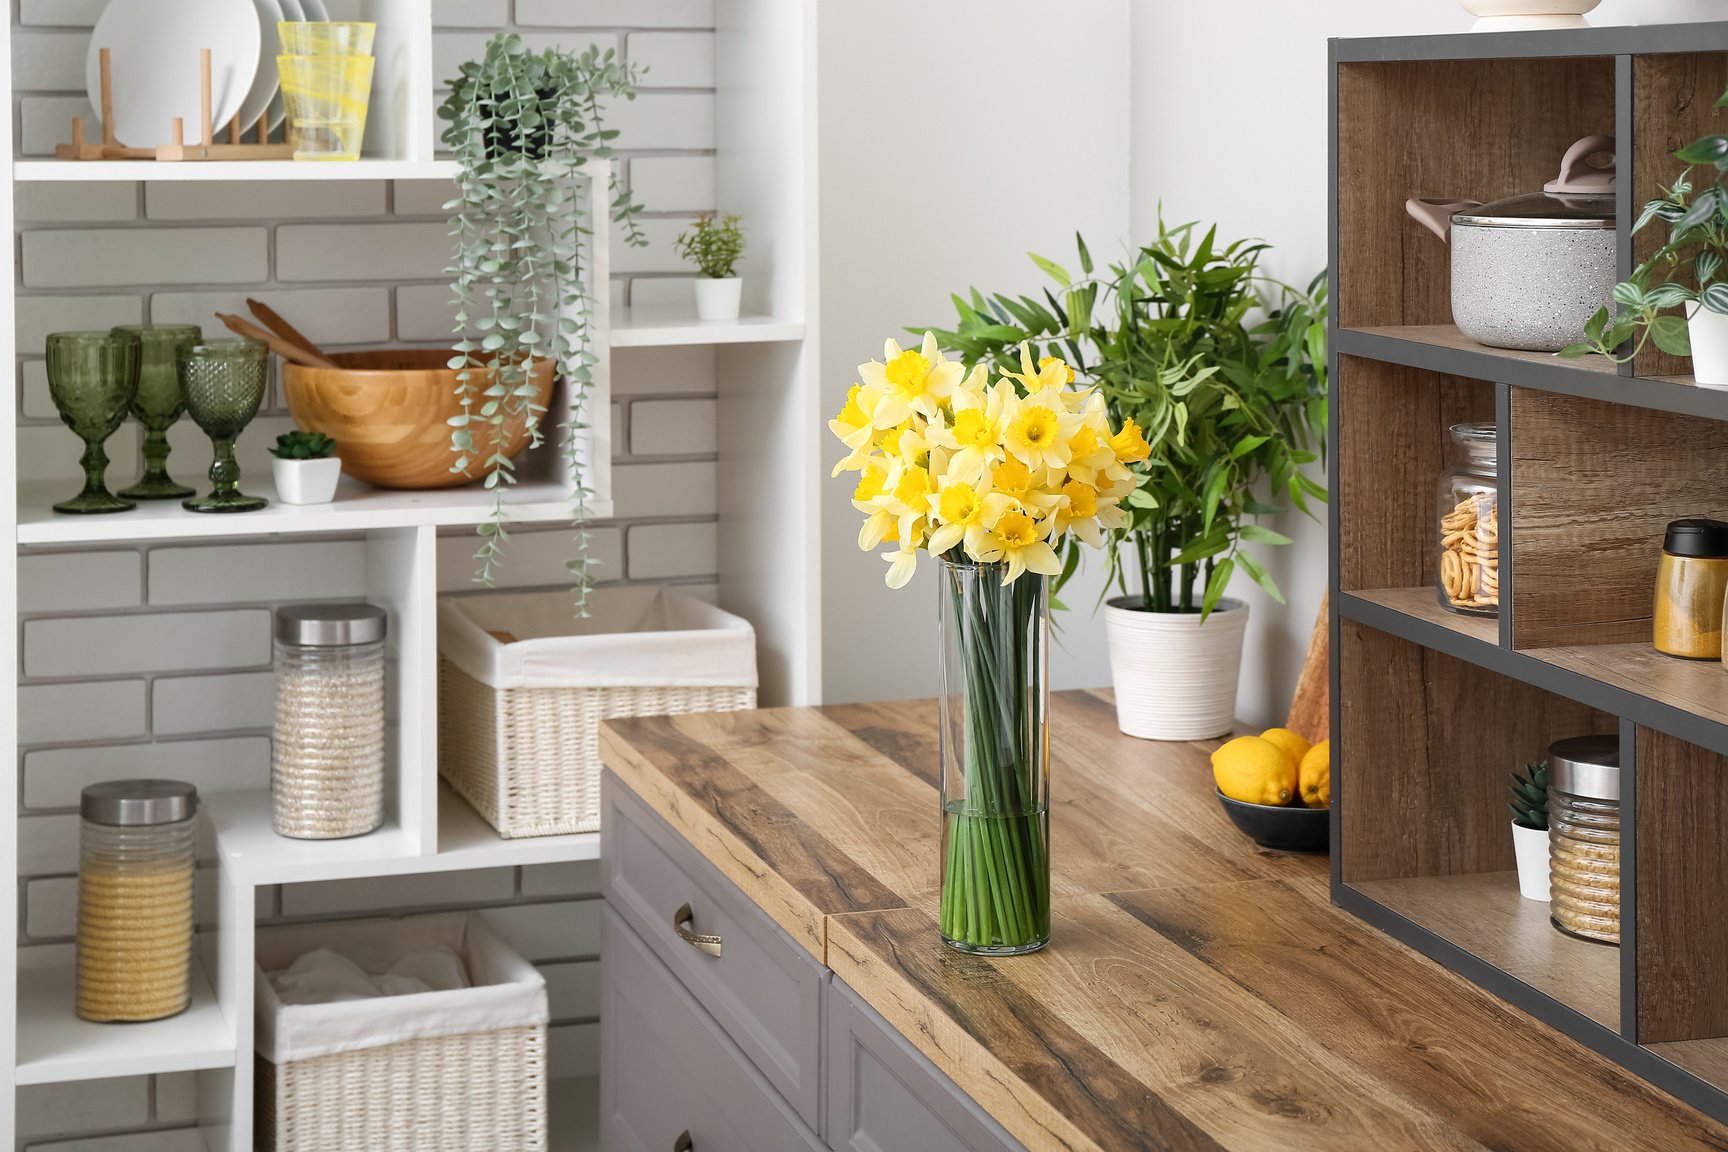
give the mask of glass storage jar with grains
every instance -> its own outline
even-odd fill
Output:
[[[194,918],[194,837],[195,787],[179,781],[146,779],[104,782],[86,787],[81,794],[80,853],[76,939],[76,1014],[93,1022],[142,1022],[173,1016],[189,1007]]]
[[[1549,749],[1550,909],[1554,923],[1569,934],[1617,944],[1620,938],[1620,796],[1619,739],[1611,734],[1571,738],[1554,743]]]
[[[272,775],[274,829],[281,836],[303,839],[333,839],[366,834],[379,827],[383,819],[385,738],[385,640],[387,616],[383,608],[364,603],[286,605],[276,612],[274,653],[276,696]]]
[[[1464,423],[1450,428],[1452,463],[1440,482],[1437,506],[1439,539],[1437,590],[1440,605],[1452,612],[1490,616],[1499,614],[1499,549],[1497,435],[1494,423]]]

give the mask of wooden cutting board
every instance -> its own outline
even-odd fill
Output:
[[[1312,631],[1310,643],[1285,725],[1313,743],[1328,739],[1330,730],[1329,671],[1329,594],[1324,596]]]

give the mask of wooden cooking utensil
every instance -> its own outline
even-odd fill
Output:
[[[1314,743],[1328,739],[1330,734],[1329,663],[1329,622],[1328,597],[1323,597],[1285,726]]]
[[[265,343],[278,355],[291,362],[309,367],[332,368],[336,366],[332,361],[286,341],[275,334],[249,322],[240,316],[217,312],[216,316],[229,330],[240,336]]]
[[[289,323],[268,305],[256,299],[248,298],[246,304],[255,317],[267,328],[285,341],[296,346],[329,364],[331,359],[320,347]]]

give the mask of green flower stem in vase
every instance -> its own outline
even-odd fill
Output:
[[[1048,944],[1050,931],[1048,829],[1048,603],[1046,578],[1029,572],[1004,586],[1005,565],[950,561],[945,555],[939,565],[943,659],[940,733],[943,824],[940,930],[945,943],[959,951],[990,955],[1013,955],[1036,951]]]
[[[187,346],[179,351],[177,363],[187,412],[214,442],[214,460],[209,473],[214,490],[207,496],[185,500],[182,506],[191,511],[217,513],[257,511],[269,505],[266,499],[240,493],[238,485],[240,471],[234,455],[234,442],[255,416],[263,400],[268,374],[268,347],[262,342],[247,340],[219,340]]]
[[[170,478],[165,465],[170,452],[167,432],[186,410],[178,369],[179,350],[202,342],[202,329],[193,325],[129,325],[116,328],[116,332],[131,333],[140,339],[141,353],[138,390],[130,411],[146,431],[143,449],[145,467],[139,481],[119,494],[132,500],[179,499],[195,495],[195,490]]]
[[[86,483],[78,496],[53,506],[56,511],[80,515],[135,510],[136,504],[109,493],[104,482],[109,459],[103,446],[124,421],[139,384],[140,342],[136,335],[101,331],[49,333],[45,343],[47,373],[51,397],[64,423],[85,442],[82,460]]]

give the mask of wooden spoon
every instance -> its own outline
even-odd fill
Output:
[[[257,326],[239,316],[217,312],[216,316],[229,330],[240,336],[265,343],[278,355],[289,361],[306,367],[335,368],[336,364],[327,358],[310,352],[279,337],[275,334]]]
[[[268,305],[256,299],[248,298],[246,302],[253,315],[265,326],[286,342],[296,346],[321,360],[330,361],[330,357],[316,344],[290,324]]]

